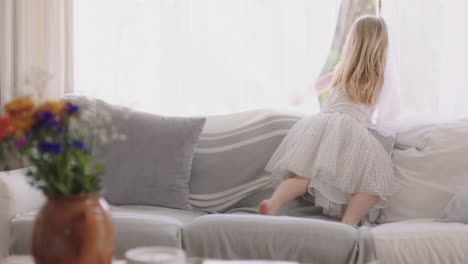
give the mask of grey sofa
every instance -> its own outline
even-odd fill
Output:
[[[122,257],[126,250],[137,246],[162,245],[184,248],[189,256],[225,259],[259,259],[292,260],[309,263],[411,263],[415,259],[425,263],[466,263],[468,255],[468,226],[463,224],[434,222],[434,216],[420,217],[425,219],[393,222],[391,212],[384,216],[388,223],[373,227],[367,226],[356,228],[341,224],[337,220],[327,218],[321,214],[321,210],[302,198],[295,200],[282,210],[280,216],[262,216],[254,214],[258,202],[272,194],[274,183],[263,170],[264,165],[291,125],[299,119],[301,115],[265,110],[257,110],[238,114],[208,117],[197,153],[203,153],[208,141],[216,140],[223,146],[207,155],[194,155],[190,186],[192,210],[186,211],[160,207],[140,206],[111,206],[117,237],[117,257]],[[22,170],[0,173],[0,210],[2,217],[0,224],[0,240],[3,254],[27,254],[30,250],[30,239],[33,221],[38,210],[45,200],[41,193],[29,186]],[[237,161],[227,159],[231,154],[224,151],[241,151],[235,154]],[[220,142],[234,136],[239,136],[236,141]],[[230,173],[220,170],[219,166],[231,169]],[[430,230],[443,231],[432,236]],[[400,168],[397,172],[399,178],[404,170]],[[418,217],[408,216],[399,220]]]
[[[122,257],[125,251],[133,247],[153,245],[160,245],[184,248],[189,256],[228,259],[261,259],[294,260],[310,263],[353,263],[357,256],[358,250],[360,230],[329,220],[320,219],[318,211],[310,213],[317,215],[318,219],[283,216],[274,217],[268,216],[262,216],[240,212],[229,214],[211,214],[200,212],[179,210],[159,207],[139,206],[112,206],[111,210],[116,230],[117,250],[117,257]],[[28,185],[22,170],[1,174],[0,179],[6,192],[2,192],[2,212],[9,211],[9,222],[4,222],[2,226],[3,232],[2,240],[4,250],[9,249],[9,254],[30,254],[30,239],[34,220],[38,210],[44,199],[39,193]],[[295,201],[293,211],[310,210],[306,202]]]

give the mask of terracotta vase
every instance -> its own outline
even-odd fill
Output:
[[[36,220],[34,227],[32,241],[32,254],[36,264],[111,264],[115,247],[114,230],[112,221],[109,212],[109,206],[100,193],[94,193],[85,195],[67,196],[58,198],[48,197],[48,200],[41,210]]]

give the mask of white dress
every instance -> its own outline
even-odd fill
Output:
[[[372,124],[371,119],[375,108],[352,102],[341,89],[334,89],[329,99],[318,114],[302,119],[293,126],[270,160],[265,169],[271,172],[277,184],[284,179],[297,175],[310,178],[309,194],[313,196],[315,205],[322,207],[325,214],[335,218],[341,218],[352,195],[362,191],[380,196],[379,203],[370,211],[365,221],[374,222],[379,214],[379,210],[394,191],[393,168],[391,158],[374,136],[366,129]]]

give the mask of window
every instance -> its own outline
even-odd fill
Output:
[[[75,33],[75,88],[78,93],[146,111],[172,115],[195,115],[220,114],[258,108],[292,109],[307,112],[318,111],[319,104],[312,86],[317,77],[333,68],[339,57],[344,40],[351,24],[357,16],[374,13],[375,7],[374,0],[299,0],[295,1],[277,0],[82,0],[74,1]]]

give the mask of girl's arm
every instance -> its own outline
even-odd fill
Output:
[[[329,89],[330,87],[330,83],[333,76],[333,72],[331,72],[317,80],[315,84],[315,88],[317,92],[319,94]]]
[[[330,87],[330,82],[332,78],[333,74],[333,71],[320,78],[315,82],[313,87],[317,90],[316,91],[318,95],[319,94],[329,89]],[[303,103],[305,91],[297,94],[293,96],[291,103],[293,105],[299,105]],[[312,87],[308,86],[311,88],[313,88]]]

